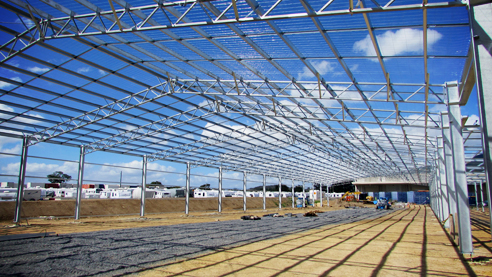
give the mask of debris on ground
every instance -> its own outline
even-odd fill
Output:
[[[257,216],[251,215],[247,215],[245,216],[241,216],[241,219],[244,220],[261,220],[261,218]]]
[[[474,257],[469,259],[465,259],[473,265],[490,265],[491,263],[491,261],[489,257],[479,256],[478,257]]]
[[[271,213],[273,214],[268,214],[262,216],[264,217],[284,217],[284,216],[277,213]]]
[[[304,217],[316,217],[319,216],[315,213],[317,212],[311,211],[307,212],[304,214]]]
[[[317,214],[320,213],[324,213],[324,211],[318,210],[314,210],[313,212]]]

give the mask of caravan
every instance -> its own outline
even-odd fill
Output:
[[[194,198],[201,198],[214,197],[218,197],[219,193],[217,190],[205,190],[195,189],[194,192]]]

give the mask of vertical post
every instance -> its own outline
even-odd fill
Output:
[[[278,177],[279,183],[279,193],[278,198],[279,202],[278,206],[279,204],[279,209],[283,208],[282,207],[281,205],[282,197],[281,192],[282,194],[281,182],[281,178],[280,176]]]
[[[22,148],[20,164],[18,182],[16,205],[16,207],[14,217],[14,223],[20,223],[21,217],[21,209],[23,198],[25,175],[27,161],[28,149],[28,137],[24,136],[22,144]]]
[[[449,216],[448,190],[446,178],[445,162],[444,153],[443,137],[437,137],[438,157],[438,165],[439,177],[441,193],[443,217],[442,220],[446,220],[444,226],[445,228],[449,228],[450,220],[447,220]]]
[[[292,199],[292,208],[295,208],[295,198],[294,183],[294,179],[292,179],[292,184],[291,188],[292,192],[292,197],[291,195]]]
[[[143,217],[144,217],[145,213],[145,201],[146,187],[146,183],[147,165],[147,157],[145,154],[143,157],[142,176],[141,198],[140,216]]]
[[[332,184],[326,186],[326,188],[327,205],[327,209],[328,208],[330,207],[329,203],[330,199],[329,188],[331,185]],[[357,188],[356,191],[358,191]],[[359,197],[359,195],[356,196]],[[359,201],[359,198],[358,199]]]
[[[266,210],[266,176],[267,175],[263,174],[263,210]]]
[[[449,120],[449,116],[447,112],[445,113],[441,112],[441,125],[443,138],[444,162],[446,176],[446,180],[448,196],[448,208],[450,216],[450,232],[454,239],[456,233],[455,232],[456,228],[455,224],[455,220],[457,210],[456,201],[455,183],[454,176],[454,168],[452,154],[453,156],[450,137]]]
[[[80,207],[82,191],[83,179],[84,168],[85,156],[85,146],[81,145],[80,148],[79,164],[78,173],[78,177],[77,190],[76,199],[75,216],[75,220],[79,220],[80,216]]]
[[[218,180],[219,184],[218,185],[219,189],[218,202],[218,212],[221,213],[222,211],[222,167],[219,167],[219,173]]]
[[[461,114],[460,106],[459,105],[460,99],[457,82],[446,83],[448,102],[449,124],[450,129],[453,158],[455,186],[456,192],[457,213],[458,217],[459,233],[459,240],[460,252],[463,254],[472,254],[473,250],[468,197],[466,173],[464,149],[463,137],[462,137]]]
[[[246,205],[246,198],[247,182],[247,173],[245,172],[243,172],[243,211],[246,211],[247,210]]]
[[[319,186],[320,184],[319,190],[320,206],[321,207],[323,207],[323,200],[322,193],[323,193],[322,189],[322,185],[320,182]]]
[[[484,195],[483,182],[484,181],[480,180],[480,186],[481,196],[481,200],[482,212],[484,212],[484,203],[483,205],[484,199]]]
[[[122,186],[122,171],[120,171],[120,177],[119,188],[123,187]]]
[[[302,185],[303,199],[303,203],[302,207],[305,208],[306,206],[306,198],[305,187],[305,183],[303,180]]]
[[[440,181],[440,172],[438,166],[438,161],[435,161],[435,168],[436,168],[434,176],[434,181],[436,185],[435,189],[436,191],[436,195],[437,199],[436,204],[436,209],[438,210],[439,218],[442,222],[445,218],[444,219],[443,208],[443,199],[442,191],[441,187],[442,185]],[[437,148],[436,150],[436,157],[437,155]]]
[[[438,218],[441,222],[443,219],[441,197],[441,190],[440,185],[441,187],[439,175],[440,174],[437,166],[437,162],[435,162],[435,166],[436,168],[434,176],[433,181],[436,185],[434,189],[435,189],[436,201],[435,209],[437,210],[438,214]]]
[[[476,203],[476,210],[479,211],[479,207],[478,203],[479,203],[478,199],[478,195],[477,184],[476,182],[472,183],[474,184],[475,195]]]
[[[190,163],[188,162],[185,164],[187,165],[186,172],[186,187],[185,204],[185,214],[188,215],[189,213],[189,202],[190,184]]]
[[[489,50],[492,49],[492,23],[489,18],[492,12],[492,3],[481,4],[469,8],[470,14],[470,19],[472,30],[472,38],[471,42],[473,47],[475,66],[476,86],[478,97],[480,118],[482,133],[482,142],[485,170],[485,181],[487,185],[487,193],[489,204],[491,223],[492,227],[492,210],[490,198],[492,194],[492,186],[490,185],[492,181],[492,140],[490,139],[492,136],[492,104],[490,100],[492,96],[492,82],[489,75],[492,70],[492,55]]]

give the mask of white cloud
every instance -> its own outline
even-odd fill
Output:
[[[387,31],[380,35],[376,36],[377,41],[381,52],[383,56],[394,56],[409,53],[423,53],[423,30],[413,29],[406,28],[408,29],[402,29],[395,31]],[[354,52],[361,52],[367,56],[376,56],[376,53],[373,44],[369,35],[367,37],[354,43],[353,48]],[[443,35],[434,30],[427,30],[427,44],[430,49],[437,41],[441,39]]]
[[[99,69],[98,71],[100,75],[105,75],[106,73],[106,71]]]
[[[28,124],[32,124],[37,125],[42,124],[42,122],[38,120],[34,119],[20,117],[19,116],[18,121],[23,122]],[[29,114],[26,114],[32,117],[43,119],[44,117],[38,114],[34,114],[33,113]]]
[[[9,88],[15,85],[12,84],[7,82],[0,81],[0,89],[4,89]],[[19,82],[22,82],[22,79],[19,77],[13,77],[9,79]]]
[[[43,67],[33,66],[35,67],[28,67],[27,69],[32,72],[40,74],[45,73],[45,72],[50,70],[49,68]]]
[[[87,164],[85,165],[84,174],[84,183],[100,183],[111,182],[115,183],[119,182],[120,172],[122,172],[123,182],[129,182],[137,185],[141,183],[142,175],[141,176],[142,160],[135,160],[130,162],[107,164],[109,166],[98,166]],[[78,174],[78,163],[65,162],[62,164],[38,163],[32,163],[28,162],[26,169],[26,175],[31,176],[43,177],[55,171],[61,171],[72,176],[72,179],[76,179]],[[167,166],[156,163],[148,163],[148,170],[166,171],[164,172],[159,172],[147,171],[147,179],[149,183],[157,180],[165,183],[164,175],[169,174],[169,172],[175,172],[175,168],[171,166]],[[1,169],[4,174],[13,175],[17,175],[19,170],[19,162],[14,163],[10,163],[2,167]],[[127,168],[113,167],[110,165],[126,167]]]
[[[77,163],[73,163],[65,162],[61,165],[57,164],[35,163],[28,162],[26,166],[26,175],[31,176],[38,176],[43,177],[55,171],[62,171],[76,178],[77,174],[78,167]],[[15,175],[19,173],[19,162],[14,163],[10,163],[5,166],[1,168],[4,173],[11,175]]]
[[[358,91],[353,87],[344,86],[340,85],[332,85],[331,88],[335,91],[337,95],[341,95],[340,97],[343,99],[349,99],[362,100],[362,99]]]
[[[88,67],[80,67],[82,68],[78,68],[76,72],[80,74],[86,73],[90,71],[92,69]]]
[[[17,62],[12,60],[10,60],[6,62],[8,64],[15,67],[19,67],[21,65]]]
[[[320,75],[323,75],[329,72],[333,72],[334,68],[334,67],[330,62],[326,61],[322,61],[316,62],[318,61],[314,61],[310,63],[312,64],[312,65],[317,71]],[[303,72],[298,74],[298,80],[302,80],[304,78],[308,78],[315,77],[315,75],[306,67],[304,67]]]
[[[469,116],[465,124],[466,125],[480,125],[480,120],[479,116],[478,116],[474,114],[473,114]]]
[[[15,22],[16,23],[20,24],[24,24],[29,28],[33,26],[34,26],[34,22],[31,19],[25,18],[23,16],[22,21],[20,19],[16,19]]]
[[[8,148],[0,147],[0,152],[4,153],[15,154],[20,154],[21,152],[21,147],[22,149],[20,142],[12,147]],[[0,155],[0,158],[5,158],[10,156]]]
[[[9,106],[2,104],[0,104],[0,110],[2,110],[12,112],[15,110]]]

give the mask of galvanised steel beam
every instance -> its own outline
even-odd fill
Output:
[[[477,79],[476,87],[478,94],[480,121],[482,125],[482,142],[485,170],[485,181],[487,184],[489,200],[492,195],[492,187],[491,185],[492,179],[492,105],[490,100],[492,93],[492,82],[489,76],[492,71],[492,55],[489,50],[492,49],[492,24],[490,21],[490,16],[492,9],[491,2],[485,4],[469,7],[470,17],[472,24],[472,41],[475,69],[475,75]],[[492,218],[492,207],[489,207],[491,220]]]
[[[0,54],[2,55],[2,59],[0,60],[0,64],[4,63],[19,54],[27,50],[38,43],[40,41],[44,39],[44,35],[40,25],[39,24],[40,20],[33,15],[31,10],[28,6],[29,15],[26,15],[25,18],[30,18],[34,24],[30,28],[28,24],[17,14],[19,20],[22,24],[22,26],[26,29],[20,33],[19,32],[15,32],[3,26],[0,26],[0,30],[4,32],[13,36],[13,38],[4,43],[0,47]],[[3,8],[10,11],[14,12],[17,9],[6,3],[2,3]],[[17,45],[21,43],[20,47]]]
[[[187,124],[191,122],[216,115],[217,111],[217,104],[208,102],[207,103],[171,116],[144,125],[134,129],[128,130],[86,145],[86,148],[90,148],[85,153],[90,153],[111,148],[129,141],[134,141],[144,137],[155,134],[164,132],[167,130],[172,129],[178,126]]]
[[[23,138],[20,164],[17,193],[16,204],[14,218],[14,223],[19,224],[21,219],[22,204],[24,193],[24,185],[25,179],[26,169],[28,154],[28,140],[26,136],[23,137]]]
[[[449,116],[447,112],[443,112],[441,115],[442,133],[443,141],[444,159],[445,159],[444,163],[446,175],[446,181],[448,194],[448,198],[449,212],[451,216],[450,221],[451,234],[454,238],[455,234],[455,229],[456,227],[454,221],[457,212],[456,195],[453,160],[452,153],[451,137],[449,123]]]
[[[218,212],[221,213],[222,211],[222,176],[222,167],[219,167],[218,180],[218,189],[219,193],[218,198]]]
[[[390,5],[374,8],[358,8],[326,11],[322,10],[309,13],[295,10],[284,14],[258,16],[252,17],[253,10],[241,12],[241,16],[237,18],[227,18],[223,19],[226,10],[220,11],[220,15],[215,15],[215,18],[210,18],[210,15],[203,12],[201,4],[208,1],[191,1],[164,2],[159,4],[119,9],[115,11],[120,21],[129,24],[128,28],[116,29],[116,23],[109,26],[105,26],[104,30],[94,31],[89,28],[90,23],[98,21],[100,16],[112,15],[114,11],[100,11],[92,13],[44,19],[39,23],[43,28],[47,30],[44,38],[48,39],[79,36],[91,36],[103,34],[112,34],[142,31],[191,27],[226,24],[256,22],[260,22],[276,20],[341,15],[364,14],[368,13],[422,9],[464,6],[462,2],[448,2],[404,5]],[[192,10],[209,17],[210,20],[190,22],[183,22],[182,18]],[[182,5],[186,3],[190,5],[180,18],[175,17],[167,10],[175,6]],[[60,31],[51,30],[50,25],[54,23],[64,25],[71,23],[78,26],[75,32],[68,29],[63,29]],[[146,19],[137,23],[131,17],[137,18],[135,11],[143,12],[148,15]],[[160,25],[156,26],[152,26],[148,23],[151,19],[156,20]],[[333,1],[328,1],[326,7]]]
[[[232,24],[228,24],[227,26],[240,37],[266,60],[274,67],[278,70],[290,80],[294,80],[294,78],[277,63],[270,58],[268,54],[259,47],[249,38],[236,26]],[[262,14],[261,8],[254,0],[248,2],[248,3],[255,13]],[[212,13],[217,14],[217,10],[213,6],[209,5],[207,6],[211,11]],[[275,30],[277,34],[280,34],[275,25],[269,23],[270,27]],[[273,101],[273,109],[275,114],[275,105],[280,104],[273,99],[268,98]],[[325,85],[325,87],[331,95],[335,95],[334,94],[333,90]],[[295,47],[284,39],[290,46],[291,50],[295,51]],[[300,89],[298,90],[304,90],[306,89],[298,84],[294,85]],[[308,69],[309,67],[314,74],[315,70],[309,64]],[[353,119],[354,117],[347,108],[347,112]],[[298,100],[293,100],[294,104],[299,104]],[[344,109],[346,109],[345,105],[340,101],[339,101]],[[371,149],[367,147],[368,151],[372,151]],[[321,106],[319,102],[316,101],[317,104]],[[344,126],[349,131],[347,127],[342,124],[340,125]],[[297,52],[298,58],[300,56]],[[362,141],[360,142],[364,145]],[[305,110],[306,112],[310,111]],[[360,127],[364,128],[363,126]]]
[[[84,171],[85,160],[84,145],[80,146],[80,155],[78,167],[78,171],[77,190],[76,202],[75,211],[75,220],[79,220],[80,218],[80,209],[82,194],[83,179]]]
[[[72,131],[86,126],[98,121],[111,117],[115,115],[142,105],[153,102],[157,99],[167,96],[170,92],[163,90],[157,90],[162,85],[156,85],[108,104],[78,116],[57,124],[56,125],[37,132],[29,137],[30,141],[30,145],[34,145],[40,142],[43,142]]]
[[[376,124],[381,122],[377,119],[374,113],[370,104],[366,101],[367,97],[363,94],[360,88],[356,83],[352,73],[342,58],[334,44],[328,35],[322,31],[325,29],[319,19],[315,17],[311,17],[311,18],[326,42],[329,46],[332,51],[337,58],[337,59],[349,78],[357,89],[361,98],[370,111],[370,112],[376,120]],[[307,1],[300,1],[306,11],[311,15],[315,13],[313,9]],[[403,164],[406,170],[409,172],[409,170],[406,164],[400,155],[398,154],[399,159]],[[398,153],[392,143],[388,138],[389,143],[392,145],[394,152]],[[386,130],[380,126],[383,133],[387,136]],[[346,108],[342,102],[342,111],[346,111]],[[366,131],[366,126],[360,125],[363,130]],[[353,118],[353,116],[349,111],[349,115]],[[364,14],[364,17],[367,18],[367,14]],[[387,80],[388,85],[389,87],[389,80]],[[415,169],[416,167],[415,163],[414,165]],[[362,2],[359,3],[362,5]],[[390,89],[388,86],[388,90]]]
[[[461,122],[461,112],[459,104],[460,100],[457,82],[447,83],[448,104],[449,124],[451,138],[452,154],[454,170],[454,175],[456,194],[457,211],[459,228],[459,242],[460,252],[463,254],[473,254],[473,247],[471,229],[467,182],[465,173],[466,171],[464,160],[464,151]]]
[[[448,187],[446,177],[445,156],[444,150],[443,137],[437,137],[438,154],[438,158],[437,162],[438,164],[439,178],[441,192],[442,204],[442,214],[443,216],[441,220],[445,220],[444,228],[449,228],[450,224],[448,219],[449,215],[449,200]]]
[[[186,186],[185,193],[186,191],[185,200],[185,214],[188,215],[189,213],[189,204],[190,188],[190,181],[191,175],[190,177],[191,168],[189,162],[187,162],[186,165]]]

